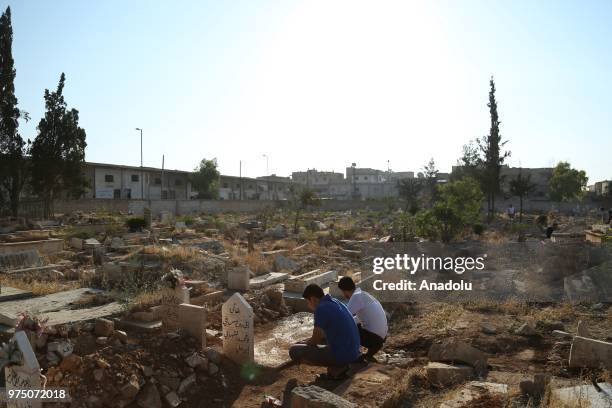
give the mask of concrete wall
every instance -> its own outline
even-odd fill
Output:
[[[154,215],[158,216],[163,211],[176,215],[205,213],[240,212],[245,213],[262,211],[266,208],[283,208],[288,206],[288,201],[259,200],[125,200],[84,199],[69,201],[57,201],[54,205],[55,213],[68,213],[79,210],[85,212],[96,211],[115,212],[129,212],[135,214],[143,214],[144,207],[149,207]],[[527,212],[545,213],[551,210],[569,214],[572,210],[581,213],[599,208],[600,204],[587,201],[580,203],[560,203],[547,200],[525,200],[523,209]],[[317,211],[344,211],[360,209],[367,209],[377,211],[385,211],[388,207],[387,203],[380,200],[322,200],[320,207],[313,209]],[[518,212],[519,202],[517,198],[507,200],[499,199],[496,203],[496,209],[502,213],[511,202]],[[395,206],[400,209],[404,204],[398,201]],[[486,209],[486,202],[483,202],[483,210]]]

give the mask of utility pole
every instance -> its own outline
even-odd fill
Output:
[[[161,186],[160,195],[163,200],[164,197],[163,193],[164,183],[164,169],[165,159],[165,155],[162,155],[162,160],[161,179]]]
[[[356,163],[352,163],[353,175],[352,179],[353,185],[353,199],[356,199],[357,195],[356,182]]]
[[[269,176],[269,168],[268,163],[269,165],[269,159],[267,154],[263,154],[263,157],[267,158],[266,159],[266,176]]]
[[[142,128],[136,128],[137,131],[140,131],[140,155],[141,161],[140,165],[141,169],[141,176],[140,174],[141,182],[141,199],[144,200],[144,184],[143,163],[143,132]]]
[[[239,175],[240,185],[240,200],[244,199],[243,198],[243,193],[242,176],[242,162],[240,161]]]

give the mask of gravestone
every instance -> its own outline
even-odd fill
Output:
[[[244,363],[252,363],[254,360],[254,315],[252,307],[249,305],[241,294],[235,293],[222,305],[223,354],[229,359],[239,364]]]
[[[34,390],[41,389],[40,367],[27,336],[24,331],[17,331],[14,337],[18,348],[22,354],[22,364],[18,366],[5,367],[6,388],[7,394],[9,390]],[[12,400],[7,404],[7,408],[41,408],[43,402],[24,399]]]
[[[233,290],[247,291],[249,288],[250,274],[251,272],[248,267],[244,266],[230,268],[227,273],[227,285],[228,289]]]
[[[183,303],[178,306],[179,322],[181,329],[185,331],[200,341],[203,350],[206,346],[206,333],[207,313],[205,307]]]
[[[143,213],[145,224],[145,228],[150,229],[150,228],[152,224],[152,213],[150,208],[146,207],[145,207],[143,211]]]
[[[161,298],[160,319],[162,322],[162,327],[166,330],[175,330],[180,327],[179,312],[179,305],[184,303],[189,304],[189,288],[177,287],[173,289],[169,288],[164,291]]]

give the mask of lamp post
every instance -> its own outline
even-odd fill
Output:
[[[269,163],[269,159],[267,154],[263,154],[262,156],[266,158],[266,176],[269,176],[269,169],[268,165]]]
[[[143,131],[141,128],[137,128],[134,130],[140,131],[140,151],[141,165],[140,163],[141,171],[140,177],[141,179],[141,199],[144,200],[144,193],[143,166],[143,149],[142,145],[143,139]]]

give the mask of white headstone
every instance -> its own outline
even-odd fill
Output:
[[[222,307],[223,354],[228,358],[237,363],[248,363],[254,361],[254,316],[252,307],[249,305],[241,294],[235,292]]]
[[[249,267],[243,266],[241,267],[235,267],[228,270],[227,285],[228,289],[233,290],[247,291],[249,288],[250,276],[250,272]]]
[[[200,340],[202,349],[206,348],[206,335],[207,313],[205,307],[183,303],[178,306],[179,322],[181,329],[184,330],[197,339]]]
[[[161,318],[163,328],[167,330],[177,330],[180,326],[178,305],[184,303],[189,304],[189,288],[177,287],[173,289],[167,289],[163,292],[161,301],[160,320]]]
[[[25,331],[17,331],[14,337],[18,347],[22,354],[22,364],[18,366],[5,367],[6,391],[15,390],[41,389],[40,367]],[[13,399],[7,404],[7,408],[42,408],[42,402],[23,399],[17,400]]]

